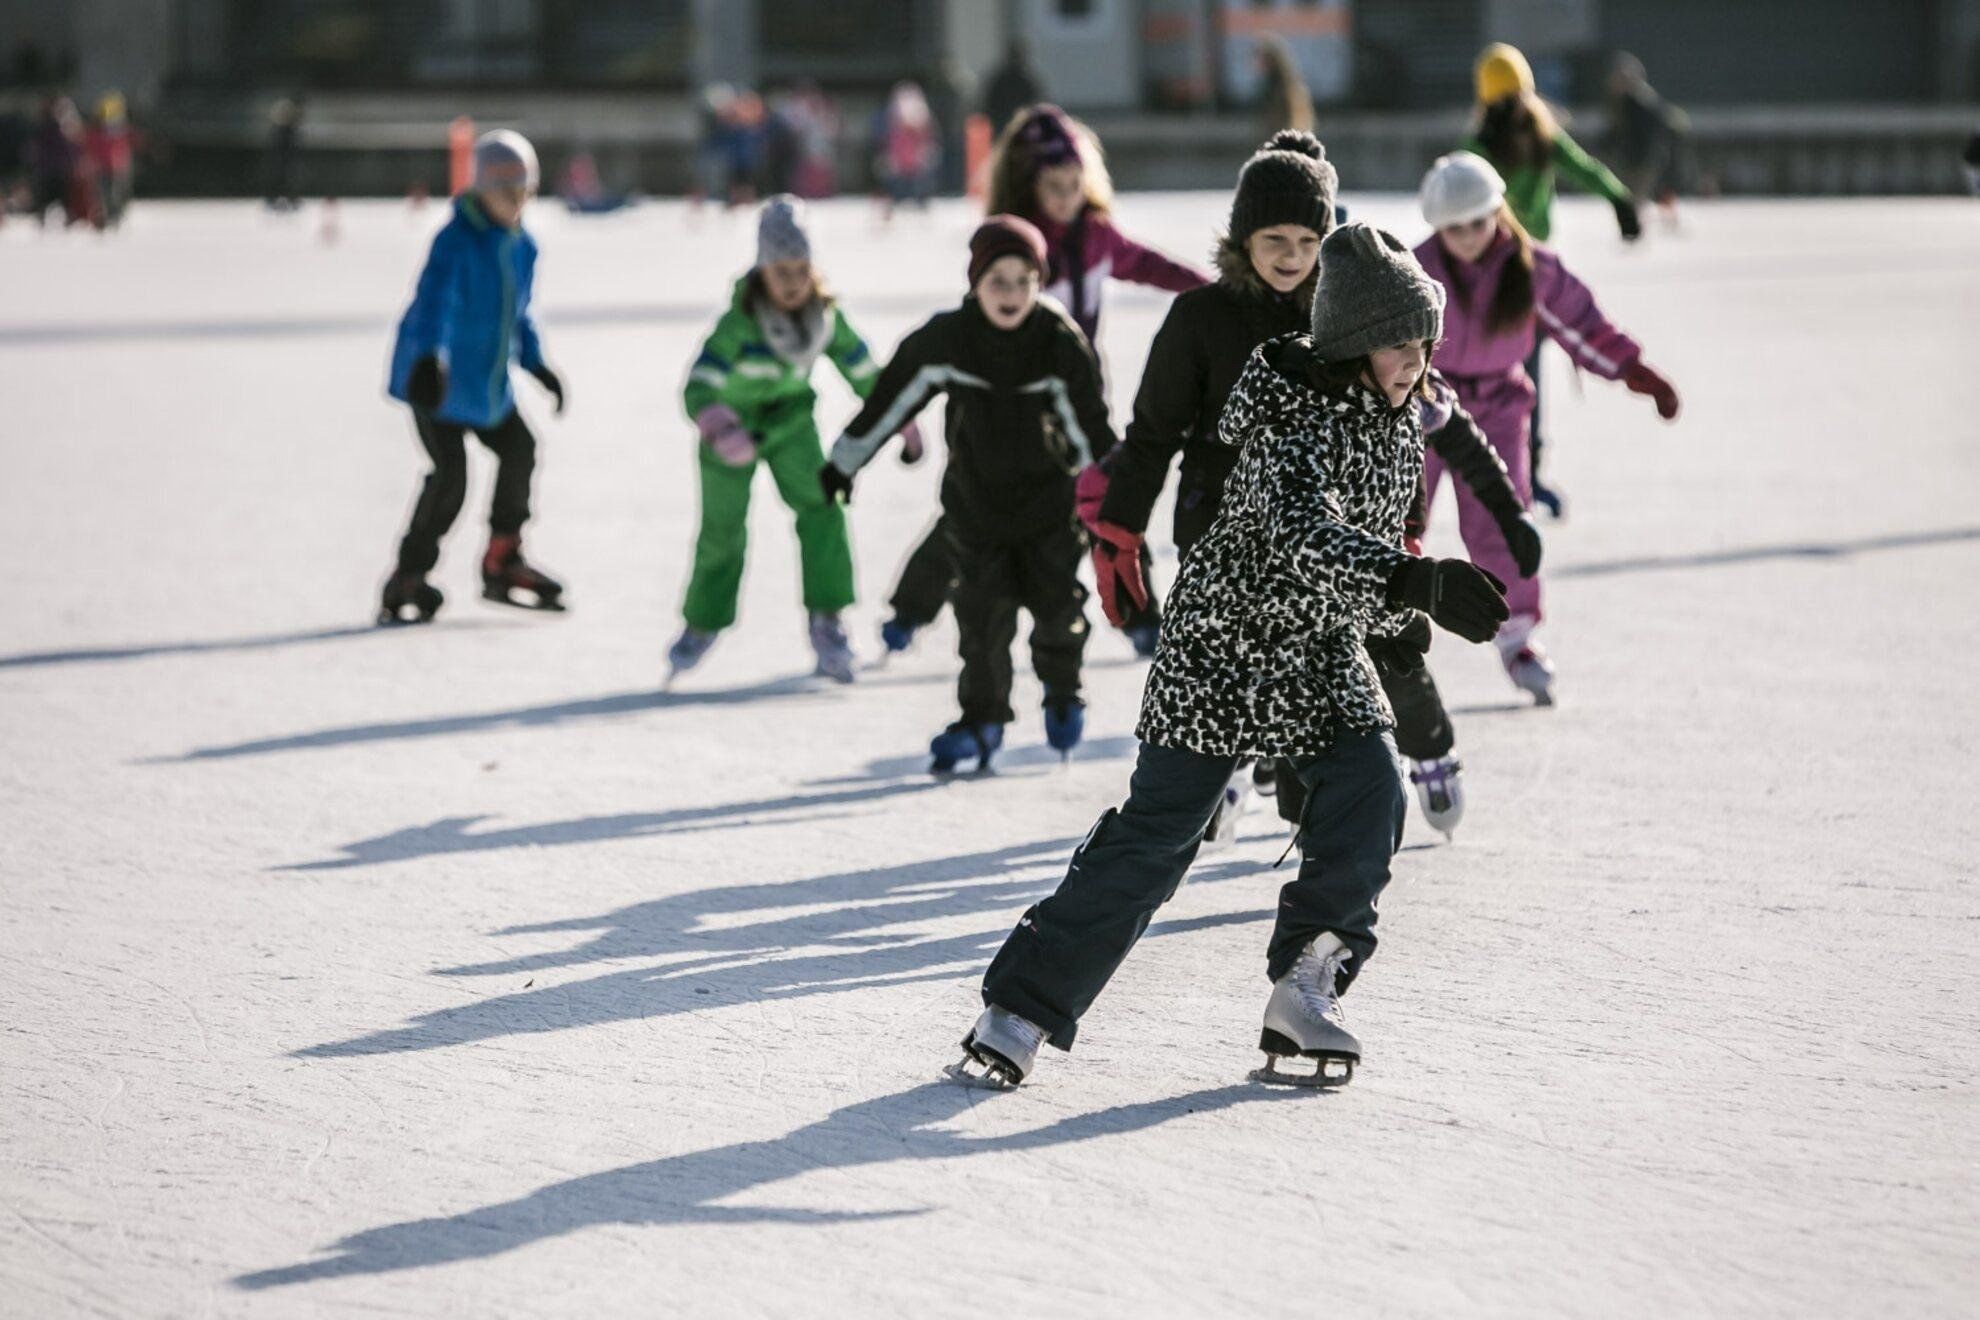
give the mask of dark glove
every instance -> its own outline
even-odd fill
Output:
[[[1385,636],[1372,636],[1367,639],[1366,650],[1384,675],[1405,675],[1424,669],[1426,653],[1431,644],[1432,634],[1429,621],[1422,613],[1412,611],[1406,624],[1394,634]]]
[[[1092,555],[1096,585],[1103,612],[1109,623],[1118,628],[1126,625],[1126,613],[1121,603],[1123,593],[1139,608],[1145,609],[1150,601],[1140,559],[1143,536],[1105,521],[1092,527],[1094,541]]]
[[[1473,643],[1490,640],[1509,616],[1504,584],[1490,573],[1462,559],[1407,558],[1392,575],[1387,586],[1390,603],[1410,606],[1426,613],[1435,624]]]
[[[1519,511],[1508,515],[1500,515],[1497,521],[1519,573],[1524,579],[1533,577],[1540,565],[1542,557],[1542,537],[1530,514]]]
[[[539,364],[537,367],[530,369],[530,373],[548,393],[555,397],[554,414],[561,416],[565,407],[565,393],[560,377],[547,365]]]
[[[418,360],[411,369],[407,385],[407,399],[413,406],[430,411],[438,408],[445,396],[447,386],[446,371],[436,356],[429,355]]]
[[[829,462],[820,469],[818,476],[820,486],[828,503],[850,505],[854,479]]]
[[[901,442],[900,461],[904,466],[912,466],[918,464],[924,456],[926,451],[925,441],[915,420],[910,419],[898,434]]]
[[[1627,388],[1633,392],[1649,396],[1654,400],[1659,416],[1668,421],[1676,418],[1680,410],[1680,399],[1673,385],[1657,371],[1638,359],[1626,369],[1623,379]]]
[[[1621,236],[1625,241],[1634,242],[1641,237],[1642,228],[1637,208],[1633,200],[1625,198],[1617,200],[1613,204]]]

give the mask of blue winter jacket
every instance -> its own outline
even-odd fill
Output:
[[[470,193],[455,200],[453,217],[435,237],[412,302],[400,322],[391,362],[388,390],[391,396],[405,402],[412,368],[421,358],[437,355],[446,367],[447,391],[436,414],[443,420],[470,426],[496,425],[514,409],[508,364],[513,360],[529,371],[544,364],[540,340],[529,310],[537,248],[523,228],[501,229],[486,216]]]

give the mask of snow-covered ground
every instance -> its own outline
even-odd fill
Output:
[[[809,681],[787,515],[761,484],[744,620],[676,693],[657,691],[695,520],[692,450],[677,391],[697,342],[753,248],[747,221],[660,207],[589,221],[539,207],[541,317],[573,402],[561,421],[521,382],[543,449],[530,552],[571,585],[567,618],[526,617],[476,598],[487,456],[440,570],[451,603],[428,630],[366,626],[422,464],[406,416],[380,394],[390,331],[439,210],[347,204],[339,243],[239,205],[142,206],[115,240],[0,229],[0,552],[13,602],[0,635],[0,1311],[8,1315],[1232,1315],[1283,1308],[1369,1315],[1959,1315],[1980,1291],[1980,773],[1973,658],[1980,653],[1980,424],[1966,395],[1980,351],[1980,269],[1970,202],[1697,204],[1680,232],[1623,250],[1603,208],[1567,202],[1557,243],[1686,396],[1676,427],[1638,398],[1549,362],[1553,468],[1573,517],[1546,530],[1561,706],[1522,709],[1487,651],[1440,639],[1434,659],[1458,715],[1472,805],[1454,846],[1412,823],[1382,915],[1383,950],[1348,1002],[1369,1056],[1342,1093],[1286,1093],[1250,1085],[1281,830],[1255,812],[1234,849],[1205,857],[1087,1020],[1075,1055],[1048,1054],[1024,1090],[994,1097],[944,1084],[990,951],[1125,783],[1142,668],[1112,633],[1091,646],[1091,740],[1067,769],[1044,753],[1030,679],[1001,774],[935,784],[921,749],[952,713],[953,631],[846,691]],[[951,207],[883,229],[852,202],[821,214],[821,261],[878,351],[961,292],[966,213]],[[854,632],[870,655],[890,576],[931,515],[937,472],[880,461],[853,506],[863,593]],[[1200,256],[1227,202],[1209,194],[1124,198],[1125,228]],[[1165,297],[1118,288],[1105,332],[1117,417],[1124,417]],[[1408,199],[1348,196],[1358,215],[1419,235]],[[835,380],[821,408],[828,432],[851,411]]]

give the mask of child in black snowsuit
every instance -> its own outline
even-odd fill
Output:
[[[1298,841],[1304,857],[1298,875],[1281,890],[1266,966],[1273,984],[1260,1043],[1269,1056],[1310,1056],[1321,1065],[1308,1084],[1345,1082],[1361,1052],[1337,1001],[1375,950],[1376,905],[1401,838],[1406,794],[1370,647],[1398,647],[1428,619],[1472,642],[1487,642],[1507,616],[1502,587],[1467,561],[1419,559],[1403,549],[1404,525],[1422,490],[1423,435],[1417,402],[1442,322],[1444,293],[1394,235],[1352,223],[1324,240],[1311,334],[1282,336],[1257,348],[1220,416],[1218,438],[1238,453],[1211,527],[1183,562],[1142,702],[1139,755],[1125,804],[1103,815],[1074,854],[1060,888],[1025,914],[991,964],[983,984],[985,1010],[963,1043],[968,1057],[1005,1084],[1022,1080],[1045,1040],[1069,1050],[1083,1015],[1187,871],[1229,777],[1244,756],[1283,757],[1308,793]]]
[[[1011,720],[1012,648],[1020,606],[1034,618],[1030,643],[1034,668],[1045,689],[1046,737],[1055,749],[1068,753],[1082,735],[1081,665],[1088,631],[1078,567],[1085,546],[1073,510],[1075,474],[1108,452],[1115,442],[1101,392],[1098,364],[1088,341],[1068,316],[1037,296],[1046,264],[1045,242],[1036,227],[1016,216],[991,216],[970,239],[970,293],[959,308],[938,314],[904,339],[860,412],[835,445],[819,479],[829,494],[849,500],[853,475],[937,393],[947,395],[946,434],[949,457],[941,488],[942,508],[958,548],[960,579],[954,603],[962,665],[959,686],[961,718],[931,742],[934,770],[948,771],[967,758],[986,768]]]

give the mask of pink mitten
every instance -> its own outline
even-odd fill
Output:
[[[704,408],[694,419],[703,441],[720,461],[730,466],[741,467],[750,465],[756,457],[755,441],[743,427],[736,412],[726,405],[717,403]]]
[[[925,441],[919,429],[917,421],[911,419],[899,432],[901,443],[900,460],[903,465],[911,466],[919,463],[925,455],[926,449]]]

